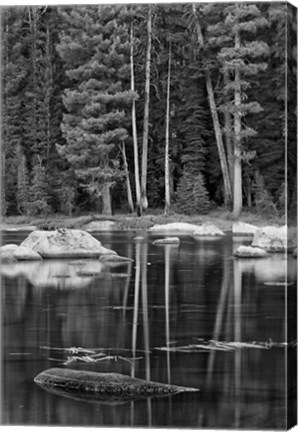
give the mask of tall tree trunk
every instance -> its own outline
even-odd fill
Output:
[[[215,100],[209,67],[205,68],[205,78],[208,97],[209,104],[213,122],[214,129],[218,151],[223,178],[224,186],[224,200],[226,205],[230,204],[232,200],[232,192],[226,156],[223,141]],[[196,5],[192,4],[193,12],[196,19],[196,27],[199,45],[202,49],[204,46],[204,41],[200,23],[196,13]]]
[[[146,194],[147,178],[148,140],[149,122],[149,113],[150,91],[150,81],[151,59],[151,53],[152,31],[152,7],[149,3],[148,8],[147,35],[147,50],[146,57],[145,80],[145,90],[144,113],[143,138],[142,166],[141,191],[141,205],[144,210],[148,207],[148,203]]]
[[[123,140],[121,149],[123,158],[124,169],[126,181],[127,192],[128,204],[130,213],[133,213],[134,209],[132,194],[130,182],[128,165],[127,161],[125,145],[125,143]]]
[[[165,144],[165,215],[169,215],[170,205],[170,184],[169,161],[169,132],[170,110],[170,94],[171,72],[171,42],[169,42],[169,51],[168,66],[167,89],[166,113],[166,121]]]
[[[37,6],[29,6],[28,11],[31,35],[31,51],[32,73],[32,80],[33,104],[32,111],[33,121],[32,125],[33,145],[33,151],[37,152],[37,21],[38,17],[37,10]]]
[[[229,172],[231,188],[231,190],[234,183],[233,179],[234,175],[233,171],[234,169],[234,154],[233,143],[231,134],[232,126],[232,120],[230,112],[226,109],[224,112],[225,126],[225,141],[226,147],[227,157]],[[225,88],[226,90],[226,87],[230,80],[229,79],[229,73],[225,69],[224,74],[224,80]],[[224,96],[224,101],[226,108],[230,102],[228,94],[228,93],[225,89]]]
[[[51,117],[50,106],[52,90],[53,80],[52,66],[51,51],[50,42],[51,44],[50,36],[50,32],[49,25],[47,22],[46,33],[46,50],[45,54],[46,58],[46,72],[45,76],[46,80],[46,92],[45,96],[46,116],[46,162],[47,168],[49,163],[50,144],[51,136]]]
[[[102,213],[105,215],[110,215],[112,214],[111,197],[110,189],[110,185],[108,184],[109,185],[105,185],[103,190],[102,193],[102,200],[103,208]]]
[[[137,211],[138,215],[141,215],[142,208],[141,203],[140,180],[139,173],[139,167],[138,144],[137,134],[136,115],[136,110],[135,101],[133,98],[132,105],[132,129],[133,139],[134,161],[134,173],[135,181],[136,199],[136,203]],[[131,79],[131,90],[135,92],[134,64],[134,50],[133,43],[134,45],[133,28],[133,23],[132,21],[130,31],[130,57]]]
[[[242,210],[242,177],[241,154],[241,92],[240,69],[236,64],[235,73],[235,82],[234,101],[235,105],[234,122],[234,182],[233,205],[233,213],[234,217],[239,217]],[[237,51],[240,47],[240,35],[238,29],[235,34],[235,48]]]

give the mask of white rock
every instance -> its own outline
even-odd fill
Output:
[[[15,244],[9,244],[2,246],[0,249],[0,256],[1,262],[15,262],[17,261],[15,257],[14,258],[14,253],[18,248],[19,246]]]
[[[178,244],[180,243],[180,239],[177,237],[166,237],[168,238],[157,239],[153,241],[153,244],[158,245],[176,244]]]
[[[100,220],[96,221],[93,221],[89,223],[82,227],[82,229],[88,231],[88,232],[101,231],[108,231],[113,229],[115,225],[115,223],[114,221],[104,220]]]
[[[268,255],[268,253],[262,249],[260,248],[248,246],[241,245],[243,246],[239,246],[237,250],[235,251],[234,252],[234,256],[241,258],[260,258],[267,257]]]
[[[243,236],[254,235],[256,231],[258,228],[257,226],[249,224],[242,222],[235,222],[237,223],[233,223],[232,230],[233,236]]]
[[[199,228],[199,226],[194,224],[187,223],[181,222],[174,222],[174,223],[155,225],[154,226],[149,228],[148,231],[153,232],[175,232],[192,233]]]
[[[195,236],[225,236],[224,232],[219,229],[218,227],[213,224],[209,222],[207,222],[202,225],[203,226],[198,227],[196,231],[192,234]]]
[[[35,251],[26,247],[20,246],[15,250],[15,251],[13,254],[15,258],[19,261],[24,260],[22,261],[33,260],[42,260],[42,257]]]
[[[104,248],[101,244],[101,242],[96,239],[90,234],[81,230],[59,229],[55,231],[33,231],[21,244],[21,246],[26,247],[33,250],[39,254],[44,258],[83,258],[98,257],[102,255],[109,254],[117,255],[117,253],[111,250]]]
[[[287,226],[278,227],[266,226],[268,227],[259,228],[255,233],[254,238],[252,244],[253,247],[261,247],[261,248],[271,252],[282,252],[288,249],[294,248],[297,244],[296,234],[296,230],[292,228],[287,230]]]

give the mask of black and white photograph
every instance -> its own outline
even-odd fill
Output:
[[[1,180],[0,261],[1,285],[1,381],[0,426],[123,428],[219,430],[287,430],[297,425],[297,6],[285,1],[225,1],[197,2],[127,2],[11,4],[1,5]]]

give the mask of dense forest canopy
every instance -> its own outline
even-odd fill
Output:
[[[285,91],[296,84],[296,19],[294,8],[285,3],[241,3],[152,4],[140,5],[34,6],[2,8],[2,213],[7,214],[44,215],[54,213],[68,214],[95,211],[104,213],[136,211],[140,214],[148,208],[191,214],[207,213],[210,208],[226,205],[238,217],[244,207],[264,213],[283,212],[287,197],[289,205],[296,206],[295,190],[296,162],[296,91]],[[288,165],[286,171],[286,138],[288,153]],[[286,188],[286,175],[290,181]]]

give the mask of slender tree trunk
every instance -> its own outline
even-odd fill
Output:
[[[50,31],[49,26],[47,23],[46,34],[46,92],[45,96],[46,114],[46,162],[47,168],[49,163],[50,144],[51,136],[51,127],[50,129],[51,118],[50,105],[53,81],[52,66],[51,52],[50,43]]]
[[[226,205],[229,205],[232,200],[232,192],[227,162],[223,141],[215,100],[211,77],[209,68],[205,68],[205,78],[209,104],[212,117],[215,134],[220,162],[224,185],[224,200]],[[196,27],[199,45],[203,48],[204,46],[204,41],[202,32],[199,20],[196,14],[196,5],[192,4],[193,12],[196,19]]]
[[[125,175],[126,181],[127,192],[128,204],[130,213],[133,213],[134,209],[132,194],[130,182],[128,165],[127,161],[125,145],[125,143],[123,140],[121,149],[123,158],[124,168]]]
[[[235,71],[235,82],[234,101],[235,105],[234,122],[234,183],[233,206],[233,213],[234,217],[239,217],[242,210],[242,177],[241,154],[241,89],[240,74],[240,70],[239,66],[236,66]],[[237,51],[240,47],[240,37],[239,30],[237,30],[235,36],[235,48]]]
[[[233,179],[234,175],[233,171],[234,169],[234,154],[233,143],[231,135],[232,125],[232,120],[230,112],[226,109],[224,113],[225,125],[225,140],[228,164],[230,180],[231,187],[234,183]],[[225,89],[224,96],[224,101],[226,108],[230,102],[229,98],[228,93]],[[229,81],[228,71],[224,71],[224,80],[225,88]]]
[[[133,139],[134,161],[134,173],[135,181],[136,199],[136,203],[137,211],[138,215],[141,215],[142,208],[141,203],[140,180],[139,173],[139,167],[138,144],[137,134],[136,115],[136,110],[135,101],[133,98],[132,107],[132,129]],[[131,79],[131,90],[135,92],[134,64],[134,50],[133,45],[134,41],[133,34],[133,23],[132,21],[130,31],[130,57]]]
[[[103,190],[102,194],[102,198],[103,208],[102,213],[105,215],[110,215],[112,214],[111,197],[110,189],[110,185],[106,185]]]
[[[167,89],[166,115],[166,121],[165,144],[165,215],[169,215],[170,205],[170,184],[169,161],[169,132],[170,110],[170,94],[171,72],[171,42],[169,42],[169,51],[168,66]]]
[[[37,10],[37,6],[29,6],[28,10],[30,27],[31,35],[31,50],[32,72],[32,76],[33,98],[33,105],[32,110],[33,122],[32,126],[33,142],[33,147],[34,151],[37,151],[37,17],[38,19]]]
[[[147,35],[147,51],[146,58],[145,81],[145,90],[144,113],[143,138],[142,166],[141,191],[141,205],[144,210],[148,207],[148,203],[146,194],[147,178],[148,140],[149,122],[149,113],[150,91],[150,81],[151,59],[152,20],[152,7],[149,3],[148,8]]]

